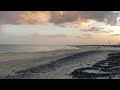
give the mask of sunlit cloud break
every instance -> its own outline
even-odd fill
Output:
[[[106,44],[108,40],[112,40],[112,43],[119,43],[120,41],[120,39],[117,37],[120,36],[120,12],[118,11],[0,11],[0,44],[7,43],[22,43],[27,44],[25,43],[44,44]]]
[[[101,22],[105,22],[107,24],[115,25],[116,23],[116,19],[118,16],[118,14],[111,11],[0,11],[0,17],[1,21],[0,23],[3,24],[7,24],[5,23],[12,24],[21,24],[28,23],[32,24],[37,23],[51,23],[58,24],[67,23],[71,23],[77,21],[79,21],[79,23],[87,22],[91,20]]]

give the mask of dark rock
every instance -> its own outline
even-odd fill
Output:
[[[107,60],[103,60],[97,63],[90,67],[77,69],[75,70],[71,73],[70,74],[73,78],[84,79],[91,79],[104,78],[113,79],[111,78],[117,76],[115,75],[120,75],[120,53],[111,53],[110,55],[109,53]],[[96,70],[100,72],[90,73],[92,72],[86,72],[86,70]]]

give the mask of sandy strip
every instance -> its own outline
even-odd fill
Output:
[[[66,64],[65,61],[63,65],[61,61],[59,64],[60,65],[62,65],[58,67],[60,68],[54,68],[54,69],[52,72],[51,70],[45,73],[33,73],[35,74],[30,77],[36,79],[36,78],[45,79],[72,79],[71,75],[70,77],[69,74],[76,69],[86,67],[91,66],[95,63],[105,59],[107,55],[109,52],[103,52],[95,51],[91,51],[93,52],[78,53],[77,55],[79,56],[76,56],[76,54],[74,55],[71,56],[71,59],[63,58],[66,59]]]
[[[1,53],[0,56],[0,78],[9,79],[72,79],[72,78],[69,74],[75,70],[76,69],[85,67],[89,67],[93,65],[98,62],[106,59],[108,54],[114,51],[112,50],[113,51],[106,49],[108,50],[102,49],[95,47],[91,47],[87,48],[85,47],[79,48],[81,49],[57,50],[45,52],[33,52],[15,53]]]
[[[24,69],[37,66],[43,64],[47,63],[51,61],[57,60],[57,59],[66,57],[67,56],[73,55],[74,53],[81,52],[80,50],[75,49],[75,50],[73,49],[71,50],[57,50],[45,52],[32,52],[16,53],[0,53],[0,75],[13,74],[15,73],[15,71],[23,70]]]

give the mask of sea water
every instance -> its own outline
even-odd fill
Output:
[[[38,52],[49,51],[63,49],[78,49],[78,48],[70,46],[60,45],[0,45],[0,53],[4,53],[13,52]]]

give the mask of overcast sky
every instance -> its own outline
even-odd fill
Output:
[[[51,45],[67,45],[80,44],[80,45],[84,44],[88,45],[89,44],[108,44],[110,40],[111,44],[115,44],[120,43],[120,18],[119,12],[115,11],[0,11],[0,44],[37,44],[46,45],[44,44]]]

